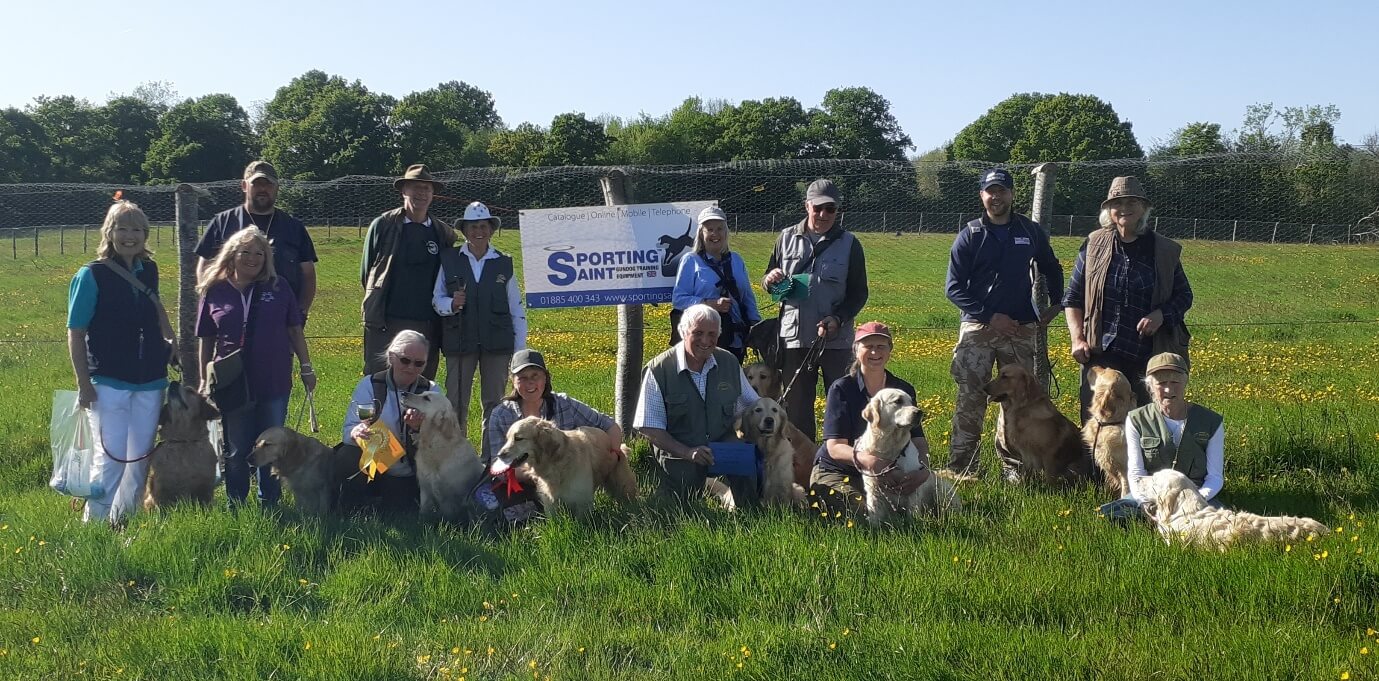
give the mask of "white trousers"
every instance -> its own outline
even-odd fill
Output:
[[[89,499],[86,504],[83,521],[105,520],[114,523],[136,510],[142,501],[149,459],[143,458],[153,448],[164,394],[163,390],[129,391],[96,384],[97,398],[89,408],[92,430],[97,439],[97,449],[93,464],[93,479],[101,483],[105,491],[102,497]],[[116,460],[141,459],[132,463],[121,463]]]

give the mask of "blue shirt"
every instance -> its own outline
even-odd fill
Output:
[[[960,309],[962,321],[988,323],[994,313],[1002,313],[1021,323],[1033,322],[1037,319],[1032,300],[1032,286],[1030,278],[1030,261],[1034,259],[1046,280],[1050,301],[1062,300],[1064,279],[1061,264],[1053,252],[1047,236],[1038,224],[1019,214],[1012,214],[1006,225],[993,225],[985,216],[968,224],[957,236],[951,249],[946,285],[947,297]]]
[[[859,474],[855,467],[834,460],[827,451],[827,439],[843,439],[851,443],[866,432],[868,425],[862,417],[862,413],[872,396],[866,389],[861,373],[845,375],[831,385],[827,394],[824,420],[823,441],[816,452],[815,465],[821,469],[851,475]],[[912,385],[886,371],[885,388],[899,389],[912,399],[916,400],[916,394]],[[925,438],[922,423],[917,423],[910,433],[912,438]]]
[[[251,224],[259,227],[268,236],[274,258],[275,273],[286,281],[294,293],[300,300],[302,281],[301,263],[319,261],[313,242],[303,222],[283,211],[276,209],[272,215],[255,215],[248,212],[242,204],[214,216],[208,224],[205,232],[195,251],[197,255],[208,260],[214,259],[227,239],[236,232]]]
[[[731,269],[735,292],[730,292],[721,287],[721,279],[714,268],[715,260],[709,256],[691,253],[682,258],[672,293],[673,309],[682,311],[707,299],[727,297],[733,300],[728,320],[737,330],[733,338],[721,338],[720,345],[726,348],[739,348],[744,346],[746,328],[760,320],[757,304],[742,258],[731,251],[725,256]],[[744,321],[743,312],[747,315]]]
[[[75,274],[69,286],[67,329],[84,329],[88,328],[95,314],[98,296],[98,287],[94,276],[89,267],[84,265]],[[166,377],[143,383],[134,384],[107,376],[91,375],[91,383],[128,391],[141,391],[160,390],[166,387],[168,383]],[[136,276],[144,270],[143,258],[136,258],[131,272]],[[137,293],[136,289],[130,284],[131,291]]]

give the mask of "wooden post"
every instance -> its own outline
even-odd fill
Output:
[[[82,252],[84,253],[88,252],[88,225],[82,224]]]
[[[1276,243],[1277,233],[1279,225],[1279,222],[1276,221],[1273,229],[1273,233],[1271,237],[1271,243]]]
[[[1046,239],[1050,236],[1048,226],[1052,219],[1053,207],[1053,195],[1057,170],[1056,164],[1044,163],[1037,166],[1031,171],[1035,178],[1034,194],[1032,203],[1031,216],[1043,229]],[[1052,369],[1048,354],[1048,327],[1039,323],[1037,332],[1034,372],[1041,386],[1047,393],[1052,382]],[[1030,265],[1031,287],[1031,297],[1037,316],[1040,320],[1053,303],[1049,297],[1047,273],[1039,272],[1035,261],[1031,260]]]
[[[1073,236],[1074,222],[1074,216],[1070,213],[1068,217],[1068,236]]]
[[[1231,241],[1234,242],[1236,241],[1238,228],[1238,220],[1234,220],[1233,225],[1232,236]]]
[[[1193,226],[1193,240],[1196,240],[1198,237],[1198,219],[1194,217]]]
[[[644,329],[644,307],[640,304],[623,304],[618,306],[618,344],[615,381],[615,419],[626,434],[632,432],[632,424],[640,388],[641,371],[643,363]],[[615,168],[599,179],[606,205],[611,206],[629,204],[626,175],[622,170]]]
[[[1308,237],[1307,244],[1313,244],[1313,238],[1316,224],[1314,223],[1310,225],[1308,233]]]
[[[39,228],[35,227],[33,231],[33,244],[34,256],[37,257],[39,256]]]
[[[60,255],[65,255],[65,225],[59,225],[59,237],[60,235],[59,247]]]
[[[177,327],[179,360],[183,373],[183,382],[192,386],[199,386],[203,367],[199,366],[199,360],[194,333],[196,309],[197,257],[195,250],[198,239],[199,225],[197,199],[201,196],[209,196],[209,191],[186,183],[177,185],[175,196],[176,232],[178,247],[179,275],[179,293],[177,303]]]
[[[17,259],[17,240],[18,228],[11,228],[12,240],[12,259]]]

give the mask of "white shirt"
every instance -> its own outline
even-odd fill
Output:
[[[505,284],[508,301],[509,311],[513,319],[514,337],[514,350],[526,349],[528,328],[515,271]],[[449,295],[445,283],[445,271],[443,266],[438,273],[433,289],[433,307],[441,317],[456,314],[451,310],[453,297]],[[490,245],[482,258],[476,258],[465,243],[459,250],[468,262],[476,281],[482,277],[485,261],[498,258],[503,255]]]
[[[1207,472],[1199,492],[1208,500],[1213,499],[1223,486],[1224,422],[1213,434],[1207,444],[1206,450],[1207,460]],[[1141,502],[1148,500],[1139,487],[1139,479],[1148,475],[1145,466],[1142,446],[1139,433],[1131,420],[1127,419],[1124,425],[1127,453],[1127,476],[1131,484],[1131,496]],[[1174,420],[1165,416],[1164,419],[1175,446],[1180,443],[1186,420]]]
[[[644,372],[640,395],[634,414],[633,427],[638,428],[650,428],[663,430],[667,429],[667,417],[664,399],[659,385],[649,369]],[[692,381],[702,398],[705,396],[707,376],[710,370],[717,366],[716,357],[711,355],[699,372],[689,369],[687,353],[683,341],[675,345],[675,354],[677,361],[677,372],[689,372]],[[760,398],[749,383],[742,371],[737,370],[741,392],[734,406],[734,415],[738,416]]]

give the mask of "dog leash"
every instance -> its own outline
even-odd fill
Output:
[[[309,424],[312,433],[316,433],[320,432],[320,427],[317,412],[314,403],[314,391],[306,391],[304,399],[299,407],[296,422],[294,429],[300,432],[302,419],[308,408],[310,413]]]
[[[781,402],[785,402],[792,388],[802,373],[808,368],[812,366],[816,368],[818,360],[822,353],[827,337],[818,335],[808,350],[804,359],[784,388],[781,397]]]

